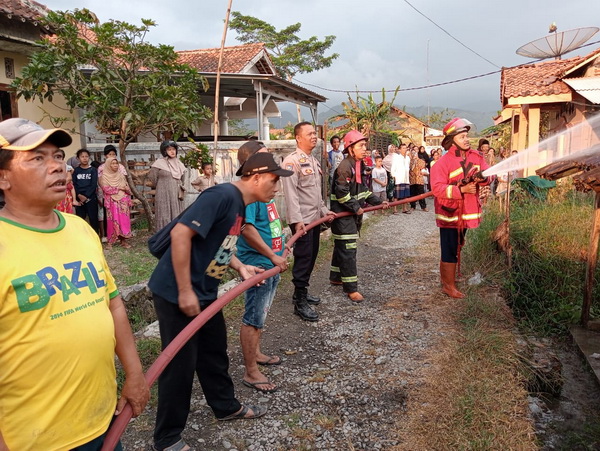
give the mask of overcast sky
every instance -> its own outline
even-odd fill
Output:
[[[600,26],[600,0],[506,0],[502,2],[467,0],[442,1],[408,0],[413,6],[482,57],[476,55],[451,38],[402,0],[233,0],[232,10],[258,17],[279,29],[297,22],[302,22],[301,37],[333,35],[338,36],[331,50],[340,54],[331,67],[311,74],[299,74],[295,82],[329,98],[326,107],[320,106],[319,111],[335,108],[348,97],[343,93],[332,92],[318,87],[336,90],[374,90],[417,87],[479,75],[530,61],[514,52],[522,45],[548,34],[548,26],[555,21],[560,32],[580,27]],[[95,12],[101,21],[113,19],[139,24],[141,18],[153,19],[158,23],[149,36],[151,42],[173,45],[177,51],[220,46],[228,0],[209,0],[201,1],[179,0],[161,1],[149,0],[40,0],[52,10],[69,10],[86,7]],[[500,110],[499,73],[447,86],[398,93],[396,105],[418,106],[427,105],[483,111]],[[563,58],[586,54],[600,47],[600,42],[568,54]],[[234,32],[229,30],[225,45],[238,45]],[[587,42],[600,41],[600,33]]]

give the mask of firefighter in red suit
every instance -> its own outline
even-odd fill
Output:
[[[456,271],[460,253],[460,248],[464,243],[464,239],[467,229],[479,227],[482,212],[479,200],[479,187],[491,183],[491,178],[484,177],[481,172],[489,167],[482,154],[476,150],[470,148],[468,133],[472,126],[470,122],[461,118],[454,118],[443,128],[444,138],[441,144],[448,152],[439,159],[431,169],[431,186],[434,197],[436,223],[440,230],[441,259],[440,266],[440,272],[442,284],[442,292],[454,298],[463,298],[464,294],[457,289],[455,283]]]
[[[347,157],[340,162],[333,175],[330,202],[331,212],[351,212],[356,214],[351,216],[337,217],[333,220],[331,227],[334,243],[334,249],[331,262],[330,281],[332,285],[342,285],[344,291],[352,302],[361,302],[365,299],[358,290],[358,282],[356,256],[358,234],[362,224],[363,207],[367,203],[374,205],[384,204],[385,209],[388,205],[387,201],[383,203],[380,198],[374,195],[365,184],[365,166],[363,161],[367,152],[367,138],[361,133],[356,130],[352,130],[344,136],[344,153],[348,153]]]

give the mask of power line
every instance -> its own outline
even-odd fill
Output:
[[[419,90],[451,84],[484,77],[502,72],[499,70],[492,72],[476,75],[459,79],[422,86],[406,88],[402,88],[398,90],[399,92],[404,91],[408,91]],[[301,81],[294,77],[293,81],[307,86],[311,86],[319,89],[324,91],[342,93],[354,92],[363,93],[379,93],[383,91],[381,89],[377,90],[352,90],[334,89],[324,88],[320,86]],[[385,92],[395,92],[397,89],[384,89]]]
[[[454,40],[467,49],[487,62],[495,67],[500,68],[500,67],[474,50],[469,47],[451,34],[446,30],[431,19],[411,4],[408,0],[403,0],[407,4],[418,13],[437,27]]]
[[[437,87],[461,82],[484,77],[495,74],[500,73],[502,69],[486,73],[439,83],[416,87],[404,88],[399,89],[399,91],[410,91],[426,89],[433,87]],[[342,89],[331,89],[301,81],[294,77],[293,81],[308,86],[314,87],[324,91],[342,93],[356,92],[359,93],[378,93],[383,91],[381,89],[375,90],[360,90],[356,89],[352,90]],[[532,64],[543,60],[547,58],[538,58],[525,63],[503,68],[508,69],[518,67],[527,64]],[[571,51],[574,51],[586,47],[600,43],[600,41],[596,41],[579,46]],[[385,92],[395,92],[395,89],[384,89]]]

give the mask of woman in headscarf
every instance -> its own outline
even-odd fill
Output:
[[[183,211],[184,207],[184,196],[185,192],[184,188],[185,166],[177,157],[178,144],[173,141],[162,141],[160,148],[161,154],[163,158],[158,159],[152,166],[148,175],[151,184],[155,189],[155,213],[156,229],[160,229],[164,227]]]
[[[108,248],[120,240],[121,246],[125,248],[130,248],[131,246],[126,240],[131,237],[131,229],[130,210],[131,200],[130,196],[131,192],[130,188],[125,178],[119,171],[119,163],[117,159],[113,157],[108,157],[105,163],[103,174],[100,178],[99,183],[104,195],[104,204],[106,211]]]

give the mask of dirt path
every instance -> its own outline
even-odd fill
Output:
[[[263,339],[263,351],[282,355],[284,364],[264,370],[271,380],[281,387],[275,394],[262,394],[241,385],[243,366],[238,342],[233,341],[230,347],[232,377],[236,383],[237,397],[243,402],[267,404],[270,408],[266,417],[255,421],[216,422],[200,391],[196,389],[184,438],[193,448],[214,450],[339,449],[384,449],[400,445],[402,440],[397,430],[397,421],[405,412],[407,399],[414,388],[418,387],[428,366],[425,353],[443,333],[443,313],[438,307],[444,298],[438,294],[438,237],[432,213],[417,211],[410,215],[391,215],[368,222],[359,243],[359,284],[368,301],[358,305],[351,304],[339,288],[328,284],[328,261],[322,262],[313,273],[311,293],[320,295],[323,301],[318,308],[321,318],[318,323],[307,323],[292,314],[291,282],[282,283],[268,319]],[[145,450],[151,438],[155,411],[149,410],[131,424],[122,438],[127,450]],[[237,335],[238,324],[229,323],[230,335]]]

